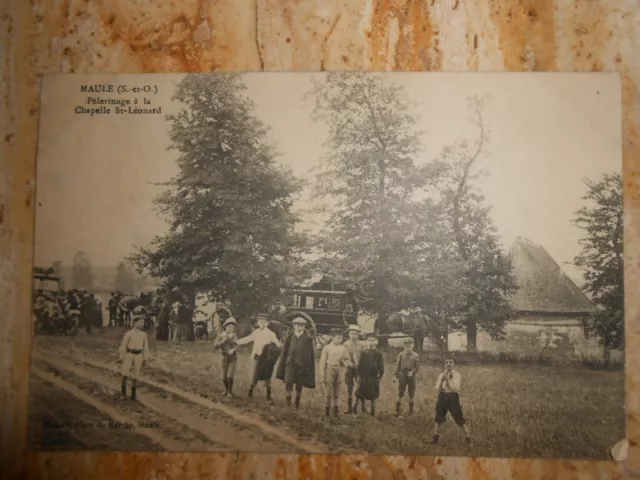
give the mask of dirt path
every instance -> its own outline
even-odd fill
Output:
[[[69,437],[85,448],[92,448],[84,438],[92,435],[89,430],[101,430],[100,436],[104,437],[104,430],[110,431],[107,437],[112,436],[115,430],[118,437],[127,436],[132,437],[127,444],[145,448],[160,446],[154,450],[162,449],[171,451],[179,447],[178,443],[172,441],[149,428],[139,428],[134,418],[124,415],[108,405],[90,396],[75,386],[55,376],[36,367],[32,367],[32,373],[37,377],[32,386],[36,396],[41,397],[36,401],[40,404],[35,408],[41,410],[42,420],[42,438],[54,436],[54,439],[46,442],[49,448],[68,447]],[[95,410],[89,418],[80,418],[87,405]],[[67,394],[62,396],[48,388],[43,388],[42,381]],[[145,436],[152,443],[136,440],[134,437]],[[113,450],[123,448],[121,443],[120,446],[112,445]],[[118,444],[123,439],[119,438],[114,444]]]
[[[181,389],[143,378],[139,380],[138,402],[119,400],[120,404],[141,404],[143,412],[153,411],[161,416],[170,418],[174,423],[199,434],[210,443],[225,446],[214,450],[251,452],[280,453],[284,451],[295,452],[318,452],[323,450],[321,446],[301,441],[289,434],[260,420]],[[114,375],[118,373],[117,368],[85,357],[78,365],[70,358],[44,356],[34,352],[34,362],[52,367],[69,382],[95,394],[101,389],[105,391],[107,398],[115,399],[119,390],[119,378]],[[188,442],[188,445],[173,446],[172,451],[188,450],[193,451],[202,450],[201,445],[197,446]],[[96,393],[95,385],[100,387]]]

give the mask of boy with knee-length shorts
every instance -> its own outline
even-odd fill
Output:
[[[413,350],[415,342],[413,338],[409,337],[404,340],[404,350],[398,355],[394,375],[399,383],[398,398],[396,404],[396,414],[400,416],[401,403],[406,390],[408,390],[409,402],[409,415],[413,414],[414,402],[414,398],[416,386],[416,378],[419,368],[419,355]]]
[[[357,367],[363,347],[359,339],[362,329],[356,324],[352,324],[348,326],[348,331],[349,339],[344,344],[350,359],[351,365],[346,367],[345,382],[347,389],[348,403],[348,407],[345,413],[349,414],[353,414],[353,397],[354,389],[357,379]]]
[[[438,443],[440,439],[438,431],[440,425],[445,422],[447,413],[450,413],[457,425],[463,430],[467,443],[471,442],[470,434],[461,407],[459,396],[461,385],[461,376],[458,372],[454,370],[454,364],[453,359],[449,358],[445,360],[444,371],[438,377],[435,387],[438,392],[438,396],[435,409],[436,413],[434,421],[433,443]]]
[[[137,379],[138,379],[141,367],[145,366],[148,356],[148,341],[146,333],[142,330],[144,323],[145,317],[141,315],[132,318],[133,327],[125,333],[119,351],[119,362],[121,362],[121,371],[122,379],[121,392],[123,397],[126,398],[126,391],[127,379],[130,375],[132,380],[131,389],[131,399],[136,400]]]
[[[237,361],[237,336],[236,334],[237,322],[232,316],[224,322],[223,327],[224,331],[219,335],[214,342],[214,349],[221,349],[222,357],[222,371],[223,383],[226,389],[222,396],[233,396],[232,391],[234,380]]]
[[[344,367],[351,365],[348,353],[346,347],[342,344],[343,340],[343,332],[339,329],[332,329],[330,333],[331,337],[331,342],[324,347],[322,351],[319,363],[320,383],[325,387],[325,417],[330,417],[332,399],[333,401],[333,414],[336,419],[339,415],[339,395],[342,376],[344,373]]]

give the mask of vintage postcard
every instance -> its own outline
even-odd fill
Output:
[[[36,231],[33,276],[33,346],[30,391],[30,449],[38,450],[213,451],[268,453],[337,453],[593,459],[608,459],[611,447],[625,437],[622,155],[620,81],[615,74],[214,73],[202,74],[58,75],[43,78],[37,173]]]

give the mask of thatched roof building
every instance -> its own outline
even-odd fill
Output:
[[[544,247],[524,239],[518,238],[514,243],[511,251],[514,273],[520,289],[511,298],[512,304],[518,312],[526,315],[571,316],[584,316],[595,310],[593,303],[563,271],[557,263],[549,254]]]

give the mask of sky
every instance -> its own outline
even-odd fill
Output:
[[[470,96],[485,96],[484,121],[491,134],[479,166],[487,172],[480,185],[505,249],[519,236],[541,244],[578,284],[581,274],[569,264],[578,252],[582,232],[571,223],[576,210],[583,206],[584,178],[597,179],[604,173],[621,172],[622,148],[620,86],[617,74],[419,73],[387,73],[389,79],[401,85],[414,102],[424,149],[415,163],[422,164],[437,158],[444,147],[459,139],[476,140],[477,133],[467,101]],[[181,106],[170,99],[182,74],[136,74],[128,75],[55,75],[44,78],[36,182],[36,220],[35,265],[46,265],[57,260],[69,265],[78,249],[88,253],[94,265],[113,265],[166,229],[166,222],[156,214],[153,201],[162,190],[157,184],[177,173],[177,151],[169,150],[168,125],[163,115],[176,112]],[[244,75],[248,96],[256,103],[256,115],[271,128],[270,136],[280,154],[278,161],[290,166],[298,176],[310,179],[323,160],[327,126],[312,120],[313,98],[304,99],[314,75],[320,79],[323,74],[289,73],[253,73]],[[86,104],[88,94],[80,92],[80,84],[157,86],[157,94],[100,94],[117,98],[149,98],[153,107],[162,106],[162,115],[109,115],[93,116],[74,114],[75,107]],[[303,209],[310,206],[304,195],[297,207]],[[308,216],[304,226],[318,225]]]

